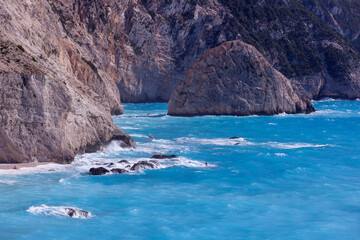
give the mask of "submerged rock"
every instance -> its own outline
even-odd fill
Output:
[[[91,168],[89,171],[91,175],[103,175],[110,172],[110,171],[102,167],[98,167],[100,168]]]
[[[145,161],[141,161],[137,163],[132,166],[131,169],[133,171],[137,171],[141,169],[153,169],[155,168],[155,164]]]
[[[115,168],[110,170],[112,171],[110,172],[119,174],[123,173],[127,173],[128,171],[124,169]]]
[[[82,210],[71,208],[66,208],[64,209],[68,216],[72,218],[87,218],[91,215],[90,214],[88,211]]]
[[[156,154],[158,155],[154,155],[150,158],[155,159],[170,159],[177,158],[180,156],[174,155],[170,155]]]
[[[125,160],[121,160],[117,163],[125,164],[129,164],[129,161]]]
[[[232,140],[239,139],[239,137],[231,137],[228,139]]]
[[[263,55],[252,46],[240,41],[230,41],[208,51],[197,60],[192,67],[183,81],[176,89],[171,96],[168,106],[169,115],[178,116],[207,115],[270,115],[282,113],[309,113],[315,110],[309,100],[300,98],[293,89],[289,80],[279,72],[265,59]]]

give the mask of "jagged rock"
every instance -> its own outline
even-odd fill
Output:
[[[178,158],[178,156],[176,155],[171,155],[157,154],[158,155],[154,155],[150,158],[157,159],[169,159]]]
[[[49,0],[53,11],[59,15],[59,26],[63,26],[64,36],[82,44],[78,49],[92,52],[85,59],[90,66],[94,66],[103,71],[117,83],[123,102],[149,102],[168,101],[173,90],[183,79],[197,58],[208,50],[228,41],[243,40],[257,48],[273,66],[294,83],[296,91],[311,98],[334,97],[354,98],[360,97],[359,84],[359,53],[351,46],[351,42],[337,34],[298,0],[274,1],[255,0],[251,1],[208,0],[148,1],[121,0],[113,1],[100,0],[91,2],[71,0]],[[353,10],[334,15],[334,19],[341,24],[341,18],[351,29],[349,38],[358,37],[358,28],[354,27],[359,14],[357,1],[349,2],[326,0],[331,8],[335,6],[342,9],[349,8]],[[342,47],[342,49],[328,47],[323,41]],[[324,2],[323,0],[301,0],[306,3],[311,1]],[[82,73],[80,68],[75,73]],[[349,29],[343,27],[345,32]]]
[[[232,140],[239,139],[239,137],[231,137],[228,139]]]
[[[105,175],[105,174],[110,172],[110,171],[102,167],[98,167],[100,168],[91,168],[89,171],[91,175]]]
[[[311,102],[305,99],[301,99],[294,91],[289,80],[270,65],[262,55],[252,46],[240,41],[232,41],[223,44],[220,46],[210,50],[197,60],[183,81],[176,89],[172,95],[168,105],[169,115],[179,116],[206,115],[240,115],[240,116],[257,114],[258,115],[271,115],[281,113],[308,113],[314,111]]]
[[[154,139],[154,137],[153,136],[149,136],[150,139]]]
[[[153,164],[155,166],[160,166],[160,163],[158,161],[154,160],[149,160],[149,163]]]
[[[80,210],[71,208],[66,208],[64,209],[69,217],[74,218],[74,217],[81,218],[88,218],[89,216],[89,212],[84,210]]]
[[[116,169],[111,169],[111,172],[114,173],[120,174],[125,173],[129,172],[128,171],[124,169],[114,168]]]
[[[121,160],[117,163],[125,164],[129,164],[129,161],[125,160]]]
[[[131,169],[133,171],[137,171],[141,169],[153,169],[155,168],[154,164],[146,161],[141,161],[137,163],[132,166]]]
[[[94,63],[91,57],[102,59],[100,52],[92,52],[81,43],[67,38],[58,16],[47,1],[29,0],[31,1],[0,0],[1,11],[0,22],[0,80],[1,84],[0,93],[0,144],[0,162],[10,163],[15,162],[48,162],[67,163],[71,162],[76,154],[96,151],[113,139],[122,139],[127,146],[135,147],[134,141],[114,125],[110,114],[122,114],[122,109],[119,93],[109,69],[105,69],[100,63]],[[21,16],[21,18],[15,18],[10,16]]]

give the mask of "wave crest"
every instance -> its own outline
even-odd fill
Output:
[[[62,217],[66,217],[82,219],[87,219],[95,217],[90,213],[92,212],[85,211],[74,207],[58,206],[48,206],[44,204],[43,204],[39,206],[32,206],[26,211],[35,215],[50,216]]]

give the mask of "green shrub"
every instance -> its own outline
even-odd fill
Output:
[[[23,46],[19,45],[16,47],[19,47],[17,48],[23,52],[25,52],[25,50]]]

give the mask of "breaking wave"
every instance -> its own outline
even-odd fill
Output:
[[[95,216],[90,213],[92,212],[85,211],[74,207],[58,206],[48,206],[44,204],[43,204],[39,206],[32,206],[26,211],[36,215],[46,216],[65,217],[81,219],[87,219],[92,218]]]

